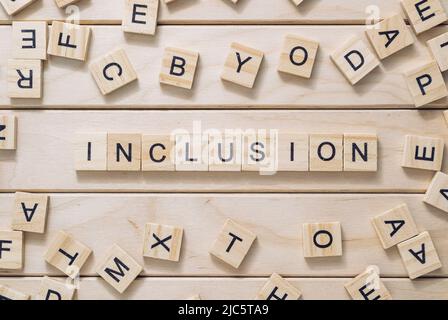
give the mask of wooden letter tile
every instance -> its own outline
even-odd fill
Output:
[[[366,76],[377,67],[378,67],[380,63],[378,59],[364,41],[357,37],[355,37],[346,43],[340,48],[331,54],[331,59],[350,83],[354,85]]]
[[[142,171],[175,171],[175,159],[174,155],[175,149],[175,144],[174,137],[170,135],[142,135]]]
[[[107,148],[108,152],[108,171],[141,171],[141,134],[130,134],[108,133],[108,144]]]
[[[17,117],[13,116],[0,115],[0,150],[15,150],[17,146],[16,147],[17,125]]]
[[[412,33],[411,33],[401,15],[399,14],[385,19],[366,31],[367,36],[380,59],[384,59],[401,50],[413,44],[414,40]]]
[[[29,21],[13,21],[12,26],[12,57],[15,59],[28,59],[47,60],[47,23],[44,21],[39,22]]]
[[[91,32],[90,27],[54,21],[53,22],[50,30],[48,50],[48,54],[55,56],[84,61],[86,60]]]
[[[15,197],[15,210],[12,221],[12,228],[13,230],[44,234],[45,230],[48,201],[48,195],[42,194],[34,194],[30,193],[16,192]]]
[[[448,32],[439,36],[428,41],[427,40],[427,44],[429,48],[432,55],[438,64],[440,70],[443,72],[448,70]]]
[[[292,0],[293,3],[297,6],[298,6],[304,1],[302,0]]]
[[[441,172],[437,172],[427,190],[423,200],[424,202],[441,210],[448,213],[448,175]]]
[[[52,265],[73,279],[79,274],[82,267],[92,252],[91,249],[75,239],[70,235],[63,231],[59,231],[51,243],[45,254],[45,260]]]
[[[8,98],[41,98],[42,92],[42,64],[41,60],[8,60]]]
[[[185,300],[202,300],[201,296],[199,294],[195,294],[197,295],[194,295],[190,297],[187,299]]]
[[[224,226],[210,251],[211,254],[226,263],[237,269],[241,264],[251,247],[256,238],[255,234],[240,225],[239,225],[231,220],[227,220]]]
[[[305,134],[297,134],[286,133],[282,134],[278,134],[277,150],[278,166],[278,171],[286,171],[290,172],[299,171],[309,171],[309,136]]]
[[[118,246],[114,245],[109,251],[96,269],[98,274],[108,283],[120,293],[124,292],[140,273],[143,269],[131,256]]]
[[[372,134],[344,134],[344,171],[355,171],[376,172],[377,168],[378,140],[376,135]]]
[[[431,62],[410,71],[405,74],[407,84],[416,107],[420,107],[445,97],[448,96],[448,92],[442,75],[436,61]]]
[[[418,235],[418,230],[413,218],[406,204],[401,204],[401,205],[387,211],[382,214],[377,216],[372,219],[372,223],[384,249],[391,248],[399,243]]]
[[[14,15],[16,14],[37,0],[0,0],[0,2],[3,6],[8,15]]]
[[[311,134],[310,137],[310,171],[343,171],[343,135],[335,134]]]
[[[105,55],[94,62],[90,65],[89,69],[99,88],[102,94],[106,95],[136,80],[137,80],[137,75],[127,56],[125,51],[123,49],[119,49]]]
[[[108,142],[107,137],[107,133],[79,133],[75,135],[74,147],[75,153],[75,169],[78,171],[107,171],[107,148]]]
[[[411,280],[427,274],[442,267],[440,260],[429,233],[425,231],[417,236],[397,245],[405,267]]]
[[[158,259],[178,262],[180,256],[183,233],[183,229],[179,227],[149,223],[145,225],[145,230],[143,246],[143,256]]]
[[[176,152],[176,171],[208,171],[208,158],[209,154],[208,147],[208,134],[176,134],[175,138],[176,140],[175,144]]]
[[[298,300],[302,294],[300,290],[293,286],[279,275],[274,273],[256,296],[255,300]]]
[[[46,276],[42,278],[41,286],[39,292],[37,296],[37,300],[72,300],[75,292],[75,287],[65,281],[64,282],[59,280],[53,279]]]
[[[124,32],[141,34],[150,35],[154,35],[156,31],[158,14],[159,0],[125,0],[125,10],[122,24]]]
[[[368,269],[356,277],[346,284],[345,283],[345,287],[347,291],[353,300],[391,300],[392,298],[388,290],[385,286],[377,272],[372,269]]]
[[[439,138],[406,135],[402,164],[403,167],[437,171],[441,170],[444,150],[444,140]]]
[[[310,40],[294,35],[287,35],[284,41],[283,47],[280,58],[278,70],[282,72],[306,78],[310,78],[312,73],[313,67],[316,59],[319,43],[315,41]]]
[[[187,89],[192,89],[194,78],[199,58],[199,54],[196,52],[175,48],[166,48],[164,54],[162,62],[162,69],[159,77],[160,83],[166,84]]]
[[[214,134],[209,134],[209,171],[219,171],[223,172],[228,171],[237,171],[237,172],[242,170],[242,138],[241,134],[233,134],[218,133]]]
[[[264,56],[263,52],[237,43],[232,43],[230,52],[227,57],[221,77],[224,80],[249,88],[253,88],[256,78]]]
[[[242,135],[243,150],[242,155],[243,159],[242,164],[242,171],[267,172],[274,172],[276,163],[275,159],[276,141],[276,136],[267,133],[261,132],[246,133]]]
[[[29,295],[13,289],[3,285],[0,285],[0,300],[28,300],[30,296]]]
[[[81,0],[55,0],[56,5],[60,8],[63,8],[67,6],[75,3]]]
[[[333,222],[329,223],[309,223],[303,224],[303,249],[305,258],[338,256],[342,256],[342,239],[341,224],[338,222]]]
[[[16,270],[22,268],[23,252],[23,233],[19,231],[0,231],[0,269],[5,269]]]
[[[408,18],[416,33],[419,34],[424,32],[444,22],[448,19],[443,6],[439,0],[401,0],[402,6]]]

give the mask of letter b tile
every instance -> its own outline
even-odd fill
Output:
[[[162,64],[162,69],[159,78],[161,83],[183,88],[188,89],[192,89],[196,68],[198,63],[199,55],[197,52],[175,48],[166,48],[164,54]]]

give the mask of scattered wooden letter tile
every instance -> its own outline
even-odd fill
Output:
[[[3,285],[0,285],[0,300],[28,300],[30,296],[29,295],[16,290]]]
[[[162,62],[162,69],[159,76],[160,83],[166,84],[187,89],[192,89],[194,79],[199,57],[198,52],[169,47],[165,49],[165,50]]]
[[[275,147],[276,140],[274,136],[263,132],[252,132],[250,133],[244,133],[242,137],[242,145],[243,149],[242,156],[242,171],[269,172],[275,171],[275,155],[276,145]]]
[[[208,171],[208,158],[209,154],[208,147],[208,134],[176,134],[175,138],[176,160],[176,171]]]
[[[412,33],[411,33],[401,15],[399,14],[385,19],[366,31],[367,36],[380,59],[384,59],[397,52],[413,44],[414,40]]]
[[[102,278],[120,293],[124,292],[140,273],[143,269],[131,256],[118,246],[114,245],[105,256],[101,263],[97,266],[96,271]]]
[[[437,172],[427,190],[423,200],[424,202],[441,210],[448,213],[448,175],[441,172]]]
[[[356,277],[349,282],[345,284],[345,288],[353,300],[391,300],[392,298],[388,290],[383,283],[380,278],[379,274],[372,268],[368,268],[367,270]]]
[[[292,1],[296,6],[300,5],[303,1],[304,0],[292,0]]]
[[[0,115],[0,150],[16,150],[17,122],[17,117],[13,116]]]
[[[48,195],[44,194],[34,194],[30,193],[16,192],[15,197],[15,210],[12,221],[12,228],[13,230],[44,234],[45,230],[48,201]]]
[[[158,14],[159,0],[125,0],[125,10],[122,25],[124,32],[141,34],[150,35],[154,35],[156,31]]]
[[[48,54],[55,56],[84,61],[86,60],[91,32],[90,27],[67,23],[53,21],[50,31],[48,50]]]
[[[448,96],[448,92],[441,72],[436,62],[433,61],[410,71],[405,74],[407,84],[416,107],[419,107]]]
[[[278,171],[286,171],[290,172],[299,171],[309,171],[309,136],[305,134],[283,133],[278,134],[277,150],[278,166]]]
[[[447,110],[443,112],[444,117],[447,125],[448,125],[448,110]]]
[[[401,0],[402,6],[408,18],[416,33],[419,34],[424,32],[444,22],[448,19],[443,6],[440,0]]]
[[[443,72],[448,70],[448,32],[427,41],[427,44],[429,48],[432,55],[438,64],[440,70]]]
[[[51,243],[45,254],[45,260],[52,265],[70,277],[74,278],[79,275],[82,267],[87,260],[91,253],[91,249],[75,239],[69,234],[63,231],[59,231]]]
[[[377,171],[378,145],[378,139],[376,134],[344,134],[344,171],[356,171],[375,172]]]
[[[444,140],[440,138],[436,138],[428,137],[407,135],[405,139],[405,143],[402,163],[402,167],[437,171],[441,170],[444,150]]]
[[[108,133],[108,144],[107,148],[108,152],[108,171],[141,171],[141,134],[132,134]]]
[[[237,43],[232,43],[230,52],[227,57],[221,77],[224,80],[249,88],[253,88],[256,78],[264,56],[263,52]]]
[[[44,21],[13,21],[12,26],[12,57],[15,59],[32,59],[47,60],[47,23]]]
[[[171,135],[146,135],[146,134],[142,136],[142,171],[175,171],[175,156],[174,158],[175,144],[174,137]]]
[[[173,226],[148,223],[145,228],[143,247],[143,256],[158,259],[178,262],[180,256],[183,233],[183,229],[179,227]]]
[[[42,278],[41,286],[39,292],[37,296],[37,300],[72,300],[75,292],[75,287],[71,284],[66,281],[62,281],[50,278],[46,276]]]
[[[381,214],[372,219],[372,223],[377,234],[384,249],[391,248],[399,243],[418,235],[418,230],[413,218],[406,204],[402,204]]]
[[[357,37],[355,37],[347,42],[340,48],[331,54],[331,59],[350,83],[354,85],[366,76],[377,67],[378,67],[380,63],[378,59],[364,41]]]
[[[210,250],[210,254],[211,254],[219,259],[237,269],[241,264],[251,247],[256,238],[256,235],[242,226],[229,219],[226,222],[218,237]]]
[[[425,231],[413,238],[412,238],[397,245],[405,267],[409,275],[410,279],[415,279],[421,276],[429,273],[442,267],[440,260],[429,233]]]
[[[0,0],[0,1],[8,15],[13,15],[19,12],[37,0]]]
[[[97,84],[102,94],[106,95],[136,80],[137,80],[137,75],[127,56],[125,51],[122,49],[118,49],[103,56],[91,64],[89,68],[91,73]]]
[[[310,78],[312,73],[317,54],[319,43],[315,41],[302,38],[302,37],[294,35],[287,35],[284,41],[283,48],[282,48],[278,70],[282,72],[306,78]]]
[[[41,60],[26,60],[10,59],[8,62],[8,98],[41,98],[42,92],[42,64]]]
[[[73,4],[81,0],[55,0],[56,5],[60,8],[63,8],[71,4]]]
[[[107,137],[107,133],[79,133],[75,135],[74,147],[75,157],[75,169],[78,171],[107,171],[107,148],[108,142]]]
[[[199,294],[195,294],[197,295],[192,296],[185,300],[202,300],[201,296]]]
[[[343,135],[337,134],[310,134],[310,171],[343,171]]]
[[[23,233],[20,231],[0,231],[0,269],[5,269],[16,270],[22,268],[23,252]]]
[[[273,273],[270,278],[257,295],[255,299],[258,300],[298,300],[302,294],[300,290],[299,290],[284,279],[280,275]]]
[[[303,224],[303,249],[305,258],[321,257],[338,256],[342,256],[342,239],[341,224],[338,222],[331,222],[329,223],[307,223]]]
[[[218,133],[214,134],[209,134],[209,171],[218,171],[222,172],[227,171],[242,171],[242,138],[241,134],[235,134]]]

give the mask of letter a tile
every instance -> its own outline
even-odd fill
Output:
[[[427,190],[423,200],[424,202],[441,210],[448,213],[448,175],[441,172],[437,172]]]
[[[12,228],[13,230],[37,233],[41,234],[45,232],[46,219],[47,213],[48,195],[17,192],[15,195],[15,210],[12,221]]]

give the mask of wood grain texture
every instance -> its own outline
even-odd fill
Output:
[[[371,218],[402,203],[407,203],[420,232],[428,230],[444,267],[429,275],[446,277],[448,273],[448,256],[447,249],[448,215],[423,203],[420,195],[370,195],[348,194],[333,195],[257,194],[221,195],[197,194],[51,194],[47,230],[45,235],[25,234],[24,270],[2,270],[1,275],[63,275],[60,271],[44,262],[44,254],[57,232],[64,230],[92,249],[93,253],[81,270],[83,276],[95,276],[95,267],[115,242],[145,268],[141,275],[153,276],[269,276],[275,271],[283,276],[314,277],[353,277],[361,273],[368,266],[377,266],[383,277],[408,277],[396,247],[384,251],[371,223]],[[231,219],[251,230],[258,237],[238,270],[209,255],[209,251],[227,219]],[[304,259],[302,245],[302,223],[341,221],[344,256],[313,259]],[[141,251],[145,224],[149,222],[179,226],[185,229],[179,263],[175,262],[144,258]],[[9,227],[14,195],[2,194],[0,198],[0,230]]]
[[[446,31],[447,27],[438,27],[422,35],[416,44],[385,60],[382,65],[355,86],[350,85],[329,58],[330,53],[353,36],[365,37],[365,27],[359,26],[170,26],[160,27],[156,36],[151,38],[123,33],[120,26],[93,26],[91,44],[86,63],[51,56],[44,66],[43,99],[8,99],[6,91],[6,72],[0,72],[0,108],[149,108],[169,108],[173,109],[188,108],[333,108],[415,108],[403,74],[416,66],[432,59],[426,41]],[[88,70],[88,66],[93,60],[118,47],[123,48],[138,74],[138,81],[106,97],[102,96]],[[253,89],[244,88],[221,80],[220,76],[232,42],[239,42],[263,51],[265,56]],[[319,41],[320,47],[311,79],[304,79],[278,72],[277,68],[283,45],[284,38],[289,33]],[[194,87],[191,91],[159,84],[159,75],[162,65],[164,47],[174,46],[198,52],[201,57],[196,74]],[[3,25],[0,30],[0,62],[0,69],[6,68],[6,61],[11,55],[11,27]],[[424,107],[447,107],[448,98],[444,98]],[[76,82],[76,91],[72,86]]]
[[[434,174],[430,171],[401,168],[402,155],[405,135],[412,134],[439,137],[448,141],[446,125],[441,111],[300,111],[206,111],[7,111],[1,113],[18,116],[18,147],[16,151],[0,151],[0,192],[26,191],[129,192],[177,192],[304,192],[425,192]],[[314,133],[378,133],[378,172],[281,172],[274,175],[261,175],[256,172],[76,172],[73,141],[76,133],[93,131],[119,133],[169,134],[175,129],[193,131],[194,126],[201,127],[203,131],[211,129],[268,129],[277,129],[281,132]],[[442,170],[447,168],[448,159],[444,159]]]

